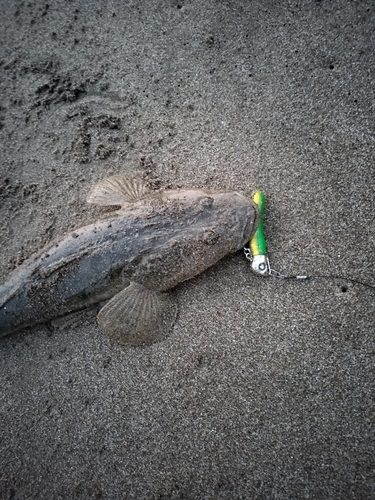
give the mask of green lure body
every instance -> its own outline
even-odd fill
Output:
[[[253,201],[258,205],[260,214],[260,221],[257,229],[254,235],[250,241],[250,247],[253,257],[259,255],[266,255],[267,252],[265,236],[264,235],[264,230],[263,219],[265,203],[265,197],[264,193],[260,191],[256,191],[253,196]]]
[[[247,254],[252,263],[252,268],[254,272],[263,276],[271,274],[267,254],[267,249],[266,240],[264,234],[263,218],[265,205],[265,194],[261,191],[257,190],[253,196],[253,200],[258,206],[260,214],[260,221],[257,229],[249,244],[251,255]]]

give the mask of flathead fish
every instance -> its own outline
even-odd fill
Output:
[[[100,328],[107,334],[121,343],[148,344],[162,339],[173,326],[177,312],[177,304],[173,293],[166,291],[202,272],[227,254],[241,249],[254,233],[259,222],[259,209],[252,200],[237,192],[224,192],[199,189],[150,191],[141,179],[133,175],[116,175],[103,180],[94,186],[86,201],[102,206],[118,206],[114,216],[86,226],[67,235],[59,242],[49,246],[27,260],[17,268],[0,288],[0,337],[30,326],[36,325],[102,301],[108,301],[100,311],[97,318]]]

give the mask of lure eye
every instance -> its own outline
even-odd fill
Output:
[[[266,255],[257,255],[252,258],[252,268],[256,273],[260,275],[264,275],[269,274],[269,266],[268,259]]]

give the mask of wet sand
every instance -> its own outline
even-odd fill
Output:
[[[372,1],[332,1],[300,2],[185,0],[28,2],[1,0],[0,105],[0,282],[4,282],[13,268],[48,243],[74,229],[96,220],[102,212],[84,202],[92,184],[109,175],[137,171],[157,187],[196,187],[237,190],[247,194],[261,188],[267,196],[265,227],[272,267],[288,274],[334,274],[375,284],[374,149],[375,7]],[[0,499],[107,499],[368,499],[374,497],[374,291],[343,279],[298,282],[255,277],[241,251],[174,289],[179,303],[179,318],[166,341],[139,348],[118,346],[98,331],[95,309],[0,339],[1,406],[0,423]]]

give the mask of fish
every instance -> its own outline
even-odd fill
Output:
[[[259,209],[252,199],[236,191],[221,191],[202,189],[166,189],[152,190],[142,178],[135,174],[118,174],[102,180],[92,187],[87,198],[88,203],[115,210],[112,214],[72,232],[33,255],[12,272],[9,278],[0,288],[0,337],[59,317],[96,304],[106,303],[97,314],[97,322],[103,332],[118,343],[135,345],[150,344],[164,339],[171,330],[177,317],[178,305],[173,289],[176,285],[201,273],[226,255],[242,249],[255,232],[260,220]]]

